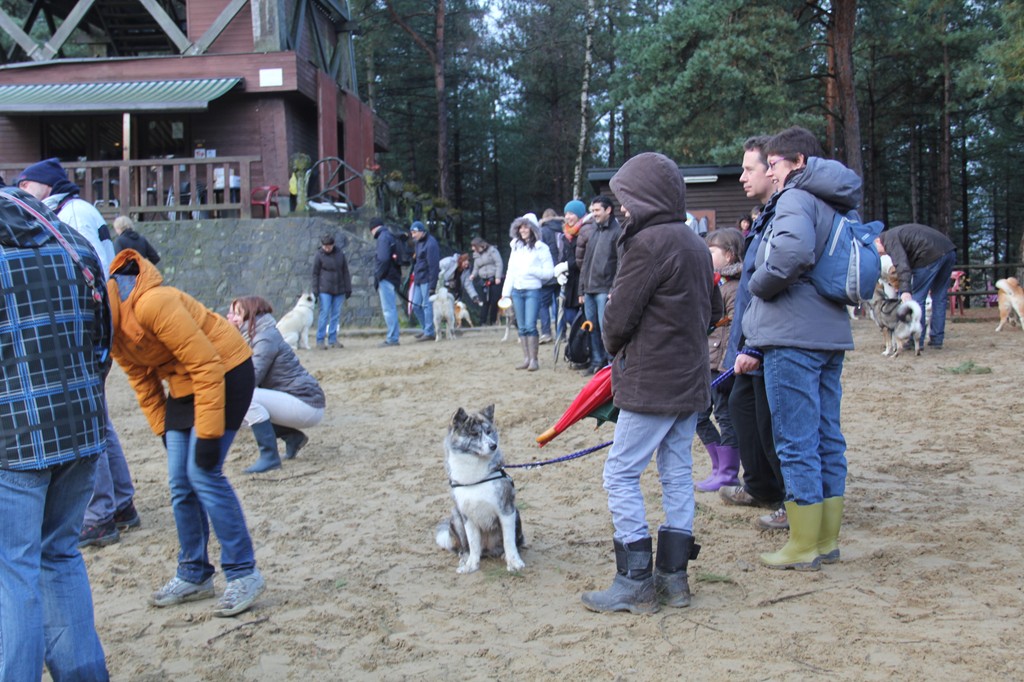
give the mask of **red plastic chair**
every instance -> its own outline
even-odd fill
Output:
[[[951,273],[951,286],[948,291],[949,313],[953,314],[959,309],[959,315],[964,316],[964,303],[963,296],[957,295],[957,292],[963,291],[964,282],[967,274],[965,271],[956,270]]]
[[[263,210],[260,217],[271,218],[270,210],[272,206],[277,212],[277,216],[280,217],[280,210],[277,195],[280,186],[271,185],[258,187],[252,190],[251,195],[251,204],[252,208],[259,207]]]

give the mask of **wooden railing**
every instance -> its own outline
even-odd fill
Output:
[[[79,186],[81,196],[92,203],[108,218],[121,214],[131,216],[139,220],[184,220],[235,216],[243,218],[251,218],[252,164],[261,160],[256,156],[227,156],[208,158],[179,158],[115,161],[76,161],[63,163],[70,180]],[[0,173],[7,182],[13,184],[22,170],[32,162],[21,164],[0,164]]]

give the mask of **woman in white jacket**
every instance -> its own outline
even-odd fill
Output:
[[[523,350],[523,362],[515,368],[537,371],[539,366],[537,360],[539,339],[536,327],[539,309],[542,283],[554,277],[553,265],[550,250],[541,240],[539,225],[531,215],[515,219],[511,226],[512,239],[510,255],[502,292],[503,297],[511,297],[518,327],[520,344]]]

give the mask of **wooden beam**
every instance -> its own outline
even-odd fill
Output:
[[[36,55],[41,46],[21,29],[13,19],[0,7],[0,29],[2,29],[27,53],[29,57],[35,61],[46,61],[41,55]]]
[[[165,33],[175,45],[181,54],[185,54],[192,45],[188,38],[181,31],[174,20],[170,18],[156,0],[139,0],[140,3],[154,19]]]
[[[248,4],[250,0],[231,0],[213,23],[204,33],[196,43],[189,48],[185,53],[187,55],[197,55],[204,54],[240,11]]]
[[[41,46],[43,58],[37,61],[49,61],[57,54],[90,9],[94,3],[94,0],[79,0],[59,28],[46,43]]]

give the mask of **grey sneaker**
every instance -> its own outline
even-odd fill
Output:
[[[149,603],[154,606],[162,607],[214,597],[214,588],[212,576],[205,581],[199,584],[186,581],[175,576],[159,590],[150,595]]]
[[[760,528],[766,530],[788,530],[789,526],[787,512],[784,506],[777,509],[770,514],[759,517],[756,521],[756,525]]]
[[[757,499],[748,493],[742,485],[726,485],[719,489],[719,497],[727,504],[741,506],[769,507],[774,506]]]
[[[214,615],[221,617],[229,617],[234,616],[248,609],[265,588],[264,580],[258,570],[254,570],[250,575],[228,581],[227,586],[214,611]]]

